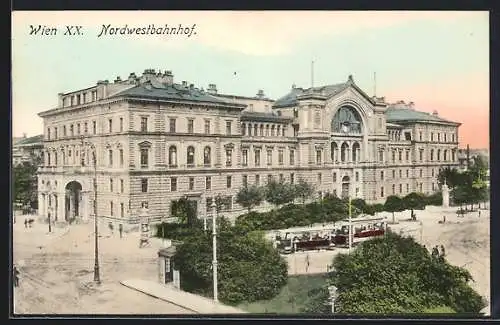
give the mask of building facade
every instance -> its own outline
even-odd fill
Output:
[[[42,156],[43,147],[43,135],[39,135],[31,137],[27,137],[25,133],[22,138],[13,138],[12,155],[12,162],[13,166],[16,166],[26,162],[37,163],[41,160]]]
[[[195,201],[200,217],[210,213],[210,204],[216,195],[224,197],[224,215],[233,217],[244,211],[234,202],[236,194],[242,186],[254,184],[263,185],[271,179],[292,183],[302,179],[314,185],[319,197],[327,193],[362,198],[370,202],[383,202],[388,195],[405,195],[414,191],[430,193],[438,190],[437,175],[440,167],[457,165],[458,123],[446,120],[436,115],[417,111],[411,103],[386,104],[383,98],[371,98],[356,86],[351,76],[345,83],[306,89],[293,86],[289,94],[275,101],[268,99],[261,90],[253,97],[220,94],[212,83],[206,91],[186,82],[175,83],[171,71],[161,73],[148,68],[139,78],[133,72],[125,81],[118,78],[113,82],[101,81],[93,87],[59,95],[59,106],[39,114],[44,120],[44,162],[39,174],[39,205],[41,213],[62,220],[93,215],[94,181],[97,185],[97,215],[123,222],[134,219],[145,205],[152,217],[169,217],[171,202],[182,197]]]

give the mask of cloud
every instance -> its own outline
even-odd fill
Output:
[[[383,28],[418,20],[438,19],[442,21],[482,16],[487,18],[488,12],[464,12],[386,11],[382,12],[370,11],[361,12],[351,11],[205,11],[145,11],[133,12],[129,11],[109,12],[100,11],[84,12],[60,11],[56,12],[14,12],[12,21],[13,36],[28,32],[30,24],[60,25],[82,25],[86,28],[100,29],[103,23],[119,26],[126,24],[133,25],[146,25],[150,24],[178,26],[180,24],[187,26],[197,25],[197,35],[192,39],[205,45],[225,51],[234,51],[249,55],[281,55],[291,52],[300,40],[327,35],[335,35],[379,28]],[[160,42],[157,36],[143,36],[132,40],[145,42],[157,47],[177,47],[189,44],[184,36]]]

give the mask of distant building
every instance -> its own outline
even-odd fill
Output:
[[[118,78],[113,82],[101,81],[92,87],[59,95],[59,106],[41,113],[44,123],[44,163],[39,176],[39,207],[41,214],[51,213],[58,220],[91,215],[93,210],[93,183],[97,182],[98,190],[97,215],[126,222],[136,216],[144,205],[153,217],[170,217],[172,201],[184,197],[196,202],[199,216],[211,213],[210,205],[216,195],[224,197],[224,216],[235,216],[245,211],[235,203],[235,195],[244,185],[265,185],[271,179],[293,183],[301,179],[315,185],[318,196],[330,194],[363,198],[369,202],[384,202],[388,195],[405,195],[413,191],[431,193],[438,190],[437,174],[440,168],[446,166],[458,167],[458,123],[444,119],[438,115],[417,111],[412,103],[387,104],[383,98],[371,98],[357,86],[351,77],[344,83],[305,89],[293,86],[289,93],[276,101],[268,99],[261,90],[253,97],[219,94],[213,84],[205,91],[185,82],[175,83],[171,71],[161,73],[149,68],[140,77],[133,73],[125,80]],[[92,158],[94,149],[97,153],[97,166],[95,171]]]
[[[27,137],[26,134],[21,138],[13,138],[12,155],[12,160],[13,166],[19,165],[24,162],[31,162],[35,159],[42,159],[42,152],[44,147],[43,142],[43,135],[39,135],[31,137]]]

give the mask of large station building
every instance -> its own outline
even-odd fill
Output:
[[[185,82],[175,82],[171,71],[161,73],[148,68],[141,76],[131,73],[125,81],[118,78],[113,82],[101,81],[89,88],[60,94],[58,107],[39,113],[44,122],[44,161],[39,173],[39,214],[61,221],[93,215],[94,180],[97,184],[97,215],[125,223],[137,217],[141,207],[147,206],[150,216],[166,218],[170,215],[171,201],[184,197],[196,202],[199,216],[210,213],[211,200],[218,194],[225,198],[224,213],[228,216],[238,215],[244,210],[234,202],[236,194],[242,186],[254,184],[263,185],[271,179],[294,183],[301,179],[314,184],[318,197],[327,193],[362,198],[369,202],[382,202],[390,195],[405,195],[413,191],[431,193],[438,190],[437,175],[442,166],[458,166],[458,123],[444,119],[437,114],[418,111],[412,103],[387,104],[383,98],[370,97],[357,86],[350,75],[345,82],[308,89],[292,86],[288,94],[275,101],[268,99],[262,90],[253,97],[220,94],[212,83],[205,91]],[[97,163],[94,167],[94,151]]]

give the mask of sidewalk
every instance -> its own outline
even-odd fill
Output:
[[[179,290],[169,285],[165,285],[156,282],[137,279],[123,280],[120,283],[125,286],[143,293],[179,306],[188,310],[201,314],[237,314],[246,313],[246,312],[236,308],[219,303],[215,303],[213,300],[193,294]]]

